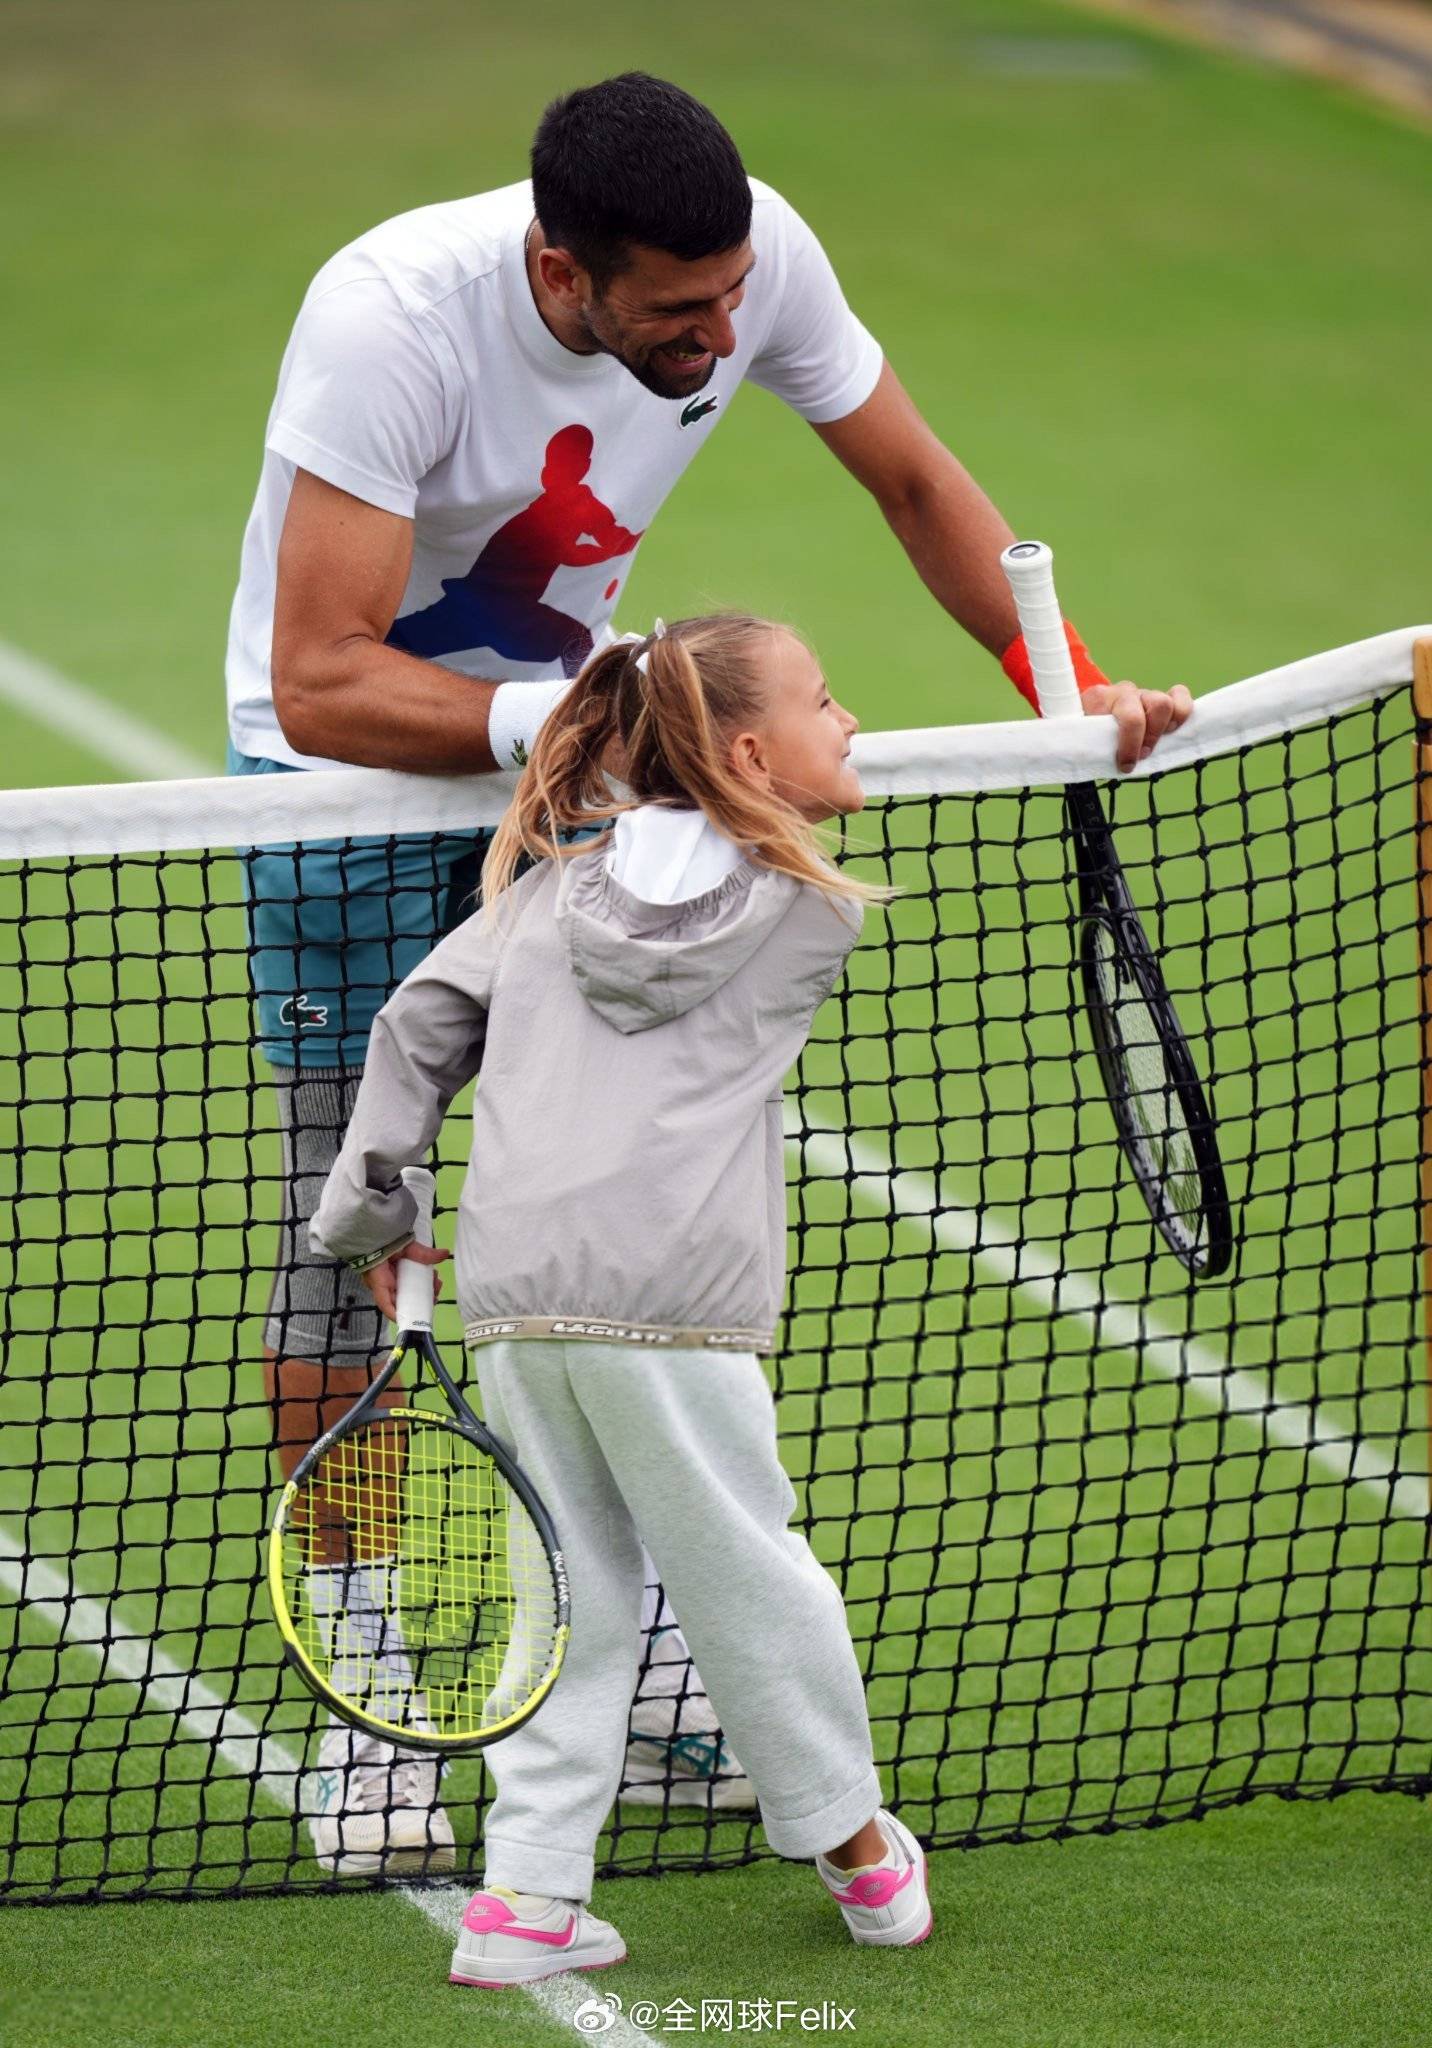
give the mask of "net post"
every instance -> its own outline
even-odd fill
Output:
[[[1421,1173],[1421,1226],[1425,1328],[1428,1358],[1429,1485],[1432,1489],[1432,637],[1419,638],[1413,645],[1414,760],[1413,764],[1419,904],[1418,939],[1422,1048]]]

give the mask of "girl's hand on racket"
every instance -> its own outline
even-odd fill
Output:
[[[1084,715],[1112,715],[1118,724],[1116,762],[1120,772],[1129,772],[1150,755],[1160,738],[1185,723],[1194,707],[1190,692],[1182,684],[1167,692],[1141,689],[1129,682],[1093,686],[1081,692]]]
[[[424,1245],[412,1240],[408,1245],[363,1273],[360,1277],[373,1296],[376,1305],[389,1321],[397,1321],[397,1267],[400,1259],[411,1259],[429,1266],[437,1266],[451,1259],[450,1251]],[[440,1298],[442,1293],[442,1276],[437,1273],[434,1277],[434,1298]]]

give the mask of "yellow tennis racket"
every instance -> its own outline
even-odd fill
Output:
[[[268,1584],[287,1659],[317,1696],[350,1725],[404,1746],[449,1754],[477,1749],[510,1733],[535,1713],[559,1674],[570,1628],[567,1572],[549,1515],[508,1448],[477,1419],[443,1365],[433,1341],[433,1271],[407,1259],[399,1263],[397,1342],[388,1361],[352,1409],[310,1449],[283,1490],[268,1539]],[[407,1358],[425,1367],[446,1399],[447,1409],[378,1403]],[[430,1244],[435,1179],[423,1168],[402,1174],[420,1207],[415,1239]]]

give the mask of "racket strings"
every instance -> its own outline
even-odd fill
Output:
[[[1131,973],[1121,964],[1113,931],[1100,919],[1095,921],[1091,959],[1105,1040],[1118,1086],[1112,1089],[1113,1106],[1131,1145],[1141,1154],[1148,1181],[1160,1188],[1169,1223],[1181,1229],[1191,1247],[1202,1235],[1204,1201],[1201,1168],[1181,1095],[1170,1067],[1160,1026]]]
[[[521,1709],[549,1673],[557,1651],[558,1606],[552,1563],[536,1524],[495,1463],[441,1417],[410,1411],[374,1419],[341,1438],[316,1465],[293,1508],[284,1555],[289,1607],[303,1652],[325,1683],[357,1711],[389,1725],[456,1740],[492,1727]]]

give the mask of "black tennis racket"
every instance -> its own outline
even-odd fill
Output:
[[[569,1631],[567,1570],[548,1513],[509,1449],[476,1418],[442,1363],[432,1338],[433,1268],[405,1259],[398,1266],[398,1340],[388,1361],[352,1409],[310,1449],[283,1490],[270,1532],[267,1578],[288,1661],[320,1699],[348,1724],[405,1747],[450,1754],[481,1748],[520,1727],[538,1708],[560,1673]],[[415,1360],[436,1381],[449,1410],[378,1404],[405,1359]],[[424,1168],[402,1174],[418,1202],[417,1240],[430,1244],[435,1178]]]
[[[1064,801],[1078,879],[1080,968],[1092,1039],[1124,1154],[1161,1235],[1187,1268],[1198,1277],[1215,1277],[1229,1266],[1233,1245],[1232,1221],[1214,1120],[1163,976],[1128,888],[1100,797],[1093,783],[1069,784]],[[1001,559],[1013,592],[1044,717],[1082,715],[1080,696],[1054,586],[1051,549],[1038,542],[1021,542],[1007,548]]]

